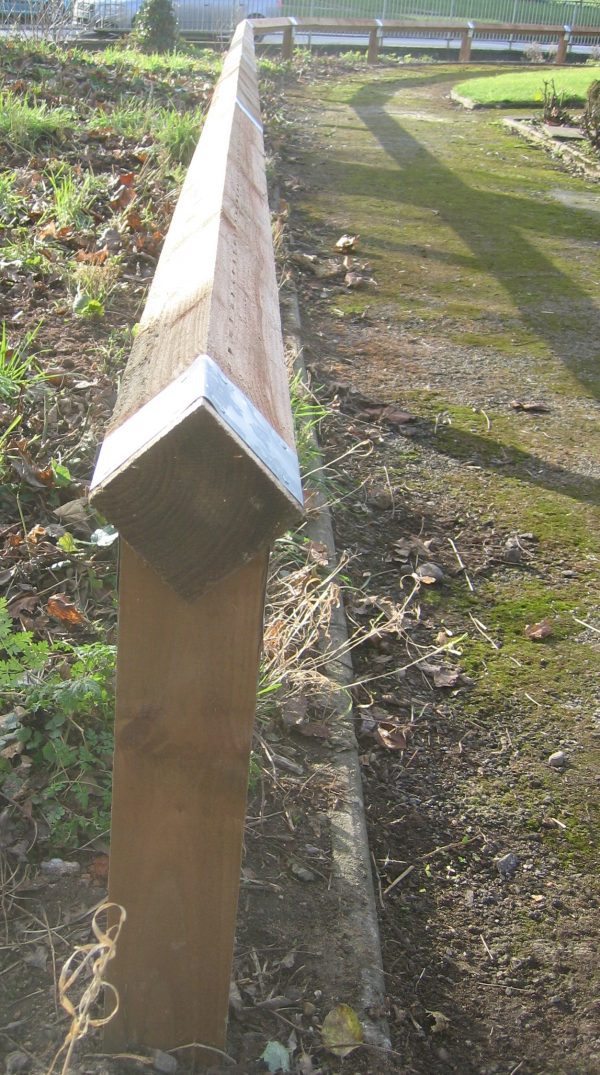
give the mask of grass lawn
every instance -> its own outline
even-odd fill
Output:
[[[564,93],[564,104],[569,105],[584,105],[589,85],[596,79],[600,78],[600,65],[587,66],[553,71],[544,67],[534,71],[513,72],[468,80],[457,84],[454,88],[455,92],[472,100],[482,106],[496,107],[500,106],[529,107],[541,106],[543,100],[544,82],[554,82],[557,93]]]

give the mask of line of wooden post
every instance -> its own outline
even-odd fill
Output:
[[[284,60],[290,60],[293,54],[296,32],[347,33],[368,35],[367,64],[377,64],[384,33],[399,36],[404,29],[412,34],[419,31],[438,34],[445,37],[449,34],[460,38],[459,62],[468,63],[471,59],[471,54],[477,33],[505,32],[512,34],[520,33],[549,35],[556,38],[557,46],[554,63],[565,64],[572,36],[595,38],[600,36],[600,26],[595,28],[536,24],[511,24],[471,22],[464,24],[457,22],[436,25],[430,22],[417,23],[404,20],[375,20],[285,17],[262,20],[252,23],[254,32],[262,34],[277,33],[282,35],[281,55]]]
[[[151,1046],[165,1050],[197,1042],[218,1049],[224,1048],[268,556],[271,540],[302,511],[273,254],[252,28],[245,22],[236,31],[166,239],[92,485],[91,499],[122,532],[115,745],[109,900],[124,907],[127,915],[108,974],[121,1003],[106,1031],[106,1046],[114,1051]]]

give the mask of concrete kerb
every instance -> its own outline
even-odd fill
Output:
[[[343,918],[341,931],[344,951],[341,958],[347,962],[348,979],[356,983],[357,1002],[366,1042],[386,1050],[391,1048],[388,1023],[382,1014],[385,1009],[385,983],[367,833],[358,747],[352,723],[352,700],[349,687],[354,677],[351,656],[347,653],[340,659],[331,659],[325,671],[339,688],[333,695],[339,721],[335,734],[342,744],[332,757],[342,794],[335,810],[330,811],[332,858],[332,880],[339,895],[340,912]],[[287,299],[283,310],[285,339],[296,371],[305,376],[299,304],[295,293]],[[319,509],[309,520],[306,531],[311,539],[326,546],[330,565],[337,561],[331,516],[324,495],[317,490],[315,496]],[[348,635],[344,610],[341,603],[333,612],[327,648],[334,652],[347,643]],[[313,431],[314,448],[318,451],[318,443]]]

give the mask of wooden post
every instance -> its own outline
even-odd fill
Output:
[[[376,25],[369,31],[369,41],[367,55],[367,63],[372,65],[378,62],[381,29],[382,25],[381,20],[376,20]]]
[[[154,1047],[165,1050],[193,1042],[224,1048],[251,738],[255,705],[268,551],[282,502],[297,514],[299,507],[291,457],[295,458],[267,199],[252,29],[243,23],[236,33],[168,234],[99,463],[94,497],[126,536],[121,554],[114,781],[109,899],[125,907],[127,917],[108,976],[120,996],[120,1009],[105,1031],[108,1049]]]
[[[571,39],[571,30],[569,26],[565,25],[558,38],[558,44],[555,59],[555,64],[565,64],[567,60],[568,47]]]
[[[294,40],[294,26],[290,19],[290,24],[284,28],[282,38],[282,59],[286,61],[291,59],[293,54]]]
[[[470,63],[471,52],[474,30],[474,24],[470,21],[467,28],[462,32],[459,56],[459,62],[464,63]]]

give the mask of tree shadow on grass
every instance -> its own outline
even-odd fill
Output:
[[[558,236],[567,241],[582,238],[582,224],[590,228],[590,216],[573,208],[568,214],[531,197],[491,192],[468,184],[435,156],[394,117],[385,111],[385,106],[398,90],[414,83],[410,79],[401,83],[380,84],[359,89],[349,104],[395,165],[381,174],[368,165],[354,164],[352,169],[339,167],[339,186],[345,193],[360,194],[370,198],[395,196],[400,210],[402,204],[433,211],[467,246],[476,260],[473,266],[495,278],[511,298],[525,325],[555,353],[588,393],[600,399],[600,383],[596,359],[600,334],[600,306],[536,246],[536,236]],[[425,85],[425,80],[414,79],[416,85]]]

